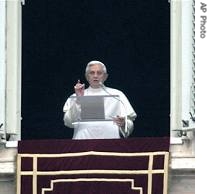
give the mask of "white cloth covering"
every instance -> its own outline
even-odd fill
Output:
[[[105,117],[110,118],[116,116],[126,116],[127,124],[126,122],[127,129],[121,129],[112,121],[101,121],[83,122],[79,122],[78,119],[80,115],[80,105],[76,102],[76,98],[68,98],[64,105],[63,109],[64,113],[64,125],[74,129],[73,139],[105,139],[120,138],[120,131],[125,137],[131,134],[133,130],[134,126],[133,122],[137,116],[135,112],[127,98],[122,92],[116,89],[106,87],[104,88],[97,88],[97,89],[89,87],[84,92],[84,96],[97,95],[118,95],[120,100],[117,102],[120,103],[120,110],[116,110],[116,98],[108,98],[104,101],[105,105]],[[71,95],[75,97],[75,94]],[[127,133],[123,132],[127,131]]]

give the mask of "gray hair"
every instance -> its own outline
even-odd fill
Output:
[[[101,62],[99,61],[93,60],[95,61],[91,61],[87,64],[85,72],[86,76],[89,71],[90,66],[97,64],[101,65],[104,73],[106,74],[107,72],[106,66]]]

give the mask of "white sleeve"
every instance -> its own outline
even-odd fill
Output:
[[[64,125],[71,128],[74,128],[73,123],[77,121],[79,119],[81,111],[81,109],[80,105],[76,102],[76,98],[74,99],[72,99],[68,98],[63,108],[64,116],[63,121],[64,119]]]
[[[128,137],[133,131],[134,127],[134,124],[132,119],[128,118],[127,119],[127,131],[125,131],[125,126],[124,128],[120,128],[120,131],[124,138]]]
[[[134,110],[126,96],[125,96],[122,92],[120,96],[122,101],[124,112],[124,116],[126,116],[126,122],[127,120],[126,124],[127,130],[124,129],[126,128],[121,128],[120,131],[124,137],[128,137],[133,131],[134,127],[134,122],[133,122],[137,116],[137,115]]]

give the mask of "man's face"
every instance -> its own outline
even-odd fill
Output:
[[[92,88],[97,88],[101,87],[100,84],[101,81],[102,83],[106,80],[107,76],[107,74],[105,74],[101,65],[99,64],[93,64],[95,65],[91,65],[89,69],[89,72],[87,74],[87,80]]]

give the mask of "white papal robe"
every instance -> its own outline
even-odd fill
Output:
[[[74,129],[73,139],[107,139],[120,138],[121,133],[125,137],[129,136],[132,133],[134,126],[133,122],[137,116],[133,108],[124,93],[116,89],[111,88],[107,87],[101,88],[92,88],[90,87],[84,90],[84,96],[111,95],[118,95],[120,100],[119,99],[120,105],[120,111],[118,116],[126,117],[126,129],[119,128],[113,121],[108,121],[78,122],[78,118],[80,113],[80,105],[76,102],[76,98],[69,97],[65,103],[63,108],[64,116],[64,125]],[[110,118],[118,115],[114,115],[116,111],[116,99],[110,98],[104,102],[106,118]],[[74,93],[72,96],[76,96]]]

